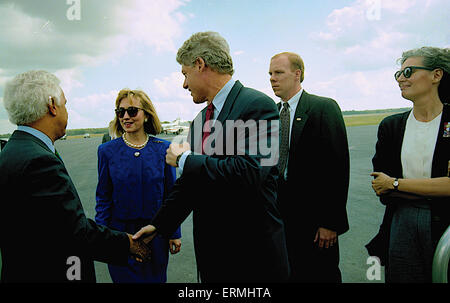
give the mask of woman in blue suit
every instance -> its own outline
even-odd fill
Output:
[[[176,169],[166,164],[165,153],[171,142],[151,136],[160,133],[161,125],[150,99],[143,91],[124,89],[119,92],[115,103],[116,107],[116,117],[114,121],[114,129],[118,138],[100,145],[98,149],[98,182],[96,194],[96,222],[118,230],[134,234],[142,227],[149,224],[164,200],[164,198],[175,182],[176,176]],[[167,279],[168,253],[170,249],[171,254],[179,253],[181,246],[181,232],[179,227],[170,239],[160,237],[150,243],[152,253],[150,262],[140,263],[129,257],[128,266],[108,265],[109,272],[114,283],[165,283]]]

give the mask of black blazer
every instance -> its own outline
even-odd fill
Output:
[[[63,163],[41,140],[25,132],[15,131],[7,144],[0,154],[0,192],[2,196],[0,202],[0,245],[2,257],[2,282],[69,282],[66,275],[73,263],[66,264],[70,256],[77,256],[81,262],[81,282],[95,282],[94,260],[110,263],[127,264],[129,252],[129,240],[125,233],[114,231],[99,225],[85,216],[79,196]]]
[[[176,182],[170,194],[163,204],[153,221],[159,232],[166,236],[170,236],[193,210],[193,232],[197,266],[202,282],[278,282],[287,280],[289,271],[283,223],[280,216],[276,201],[277,186],[275,177],[277,173],[276,164],[271,166],[260,166],[261,154],[252,154],[247,146],[244,154],[232,155],[224,155],[219,151],[210,156],[198,154],[192,154],[186,159],[182,175]],[[227,121],[278,121],[279,117],[275,103],[265,94],[243,86],[238,80],[229,94],[217,119],[223,126],[223,150],[233,149],[239,140],[237,135],[230,139],[231,133],[226,131]],[[194,150],[201,137],[197,126],[200,125],[200,132],[206,108],[193,121],[189,137]],[[244,140],[248,143],[252,138],[246,135]]]
[[[349,183],[349,154],[346,130],[341,111],[337,103],[332,99],[313,95],[303,91],[295,112],[292,128],[288,163],[286,192],[284,196],[290,197],[290,203],[282,203],[282,213],[287,222],[293,222],[307,228],[314,234],[318,227],[323,227],[335,231],[340,235],[349,229],[346,207]],[[278,105],[278,110],[281,106],[281,101]]]
[[[392,177],[403,178],[403,173],[401,161],[401,152],[405,128],[410,111],[386,117],[380,124],[378,130],[378,140],[376,144],[376,152],[372,160],[374,171],[383,172]],[[381,196],[380,201],[387,206],[384,217],[378,234],[366,246],[370,255],[379,257],[384,265],[387,260],[387,254],[389,239],[390,228],[393,214],[395,211],[395,205],[400,202],[398,198],[396,199],[386,196]],[[444,104],[443,111],[432,163],[432,169],[431,178],[447,176],[448,170],[448,162],[450,159],[450,137],[444,137],[444,129],[445,123],[450,123],[450,105]],[[427,199],[431,206],[431,211],[432,221],[431,225],[433,244],[435,246],[450,223],[450,198],[446,197],[440,198]]]

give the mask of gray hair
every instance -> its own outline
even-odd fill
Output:
[[[438,87],[438,91],[440,99],[444,103],[450,102],[450,48],[424,47],[415,49],[409,50],[402,53],[402,58],[397,59],[403,64],[409,57],[422,57],[424,67],[435,69],[439,68],[443,70],[443,76]]]
[[[179,64],[189,66],[194,66],[195,62],[198,58],[202,58],[210,68],[222,74],[226,74],[233,75],[234,72],[232,59],[230,53],[230,49],[228,44],[225,39],[216,32],[209,31],[207,32],[199,32],[194,34],[187,40],[183,44],[178,51],[176,59]]]
[[[60,81],[56,76],[46,71],[37,71],[33,70],[18,75],[6,83],[4,94],[4,105],[9,117],[10,122],[17,125],[25,125],[36,121],[43,117],[48,111],[48,106],[51,96],[59,106],[60,104],[60,96],[62,91],[59,85]]]

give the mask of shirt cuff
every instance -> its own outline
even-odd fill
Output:
[[[191,151],[189,150],[187,151],[185,151],[180,158],[178,166],[180,174],[182,174],[186,158],[191,154]]]

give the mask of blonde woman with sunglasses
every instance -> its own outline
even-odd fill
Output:
[[[116,116],[112,123],[112,128],[117,138],[100,145],[98,149],[98,182],[96,196],[96,222],[121,231],[127,231],[134,234],[142,227],[149,224],[176,179],[176,170],[165,163],[165,153],[171,142],[154,137],[161,132],[161,124],[151,101],[145,92],[137,90],[122,89],[116,99]],[[168,252],[175,254],[181,250],[181,231],[179,227],[170,239],[159,236],[149,244],[152,252],[151,258],[148,262],[142,263],[130,258],[127,266],[108,266],[112,280],[116,283],[163,283],[167,281]]]

